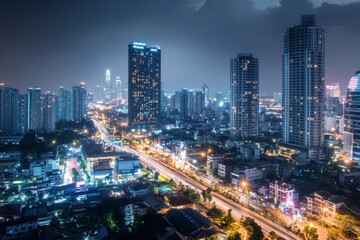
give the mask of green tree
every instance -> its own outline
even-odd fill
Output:
[[[340,236],[338,230],[334,228],[330,228],[329,230],[328,228],[327,235],[327,240],[336,240],[340,238]]]
[[[216,222],[220,222],[221,220],[225,215],[223,211],[215,206],[214,206],[206,213],[209,218]]]
[[[312,227],[308,225],[309,226],[306,226],[303,230],[303,236],[304,240],[318,240],[319,236],[317,232],[317,228],[313,227]]]
[[[170,188],[175,189],[176,188],[176,184],[173,179],[170,179],[169,184],[168,184]]]
[[[278,237],[277,234],[273,231],[272,230],[269,234],[269,239],[272,240],[277,240]]]
[[[201,194],[204,200],[205,203],[207,201],[207,199],[210,203],[212,199],[212,195],[211,192],[212,192],[211,188],[209,188],[207,189],[202,191]]]
[[[226,239],[229,240],[241,240],[241,236],[239,232],[236,232],[236,233],[229,235],[230,236]]]
[[[356,238],[357,236],[355,228],[359,225],[358,221],[352,216],[351,215],[343,214],[336,214],[335,217],[335,221],[337,225],[338,225],[341,232],[348,238]]]
[[[241,220],[241,225],[243,226],[247,233],[248,238],[246,239],[257,240],[263,240],[264,238],[264,236],[261,228],[255,221],[255,220],[249,217],[246,217]]]
[[[228,214],[222,219],[221,226],[225,231],[232,231],[236,230],[236,226],[235,221],[232,216],[231,211],[232,213],[232,209],[228,209]]]
[[[160,176],[159,172],[155,172],[154,177],[154,178],[157,182],[159,180],[159,176]]]

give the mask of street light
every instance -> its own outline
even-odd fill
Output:
[[[323,225],[325,225],[325,214],[329,209],[326,207],[325,207],[321,210],[323,210]]]

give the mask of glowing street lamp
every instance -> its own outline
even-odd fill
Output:
[[[325,207],[322,209],[323,213],[323,224],[325,224],[325,215],[326,213],[329,209],[326,207]]]

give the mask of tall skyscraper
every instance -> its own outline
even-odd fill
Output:
[[[36,132],[41,132],[42,130],[42,103],[41,88],[34,86],[36,87],[30,88],[28,90],[28,126],[29,130],[32,130]]]
[[[205,108],[209,108],[210,106],[210,102],[209,87],[205,84],[204,84],[201,89],[201,90],[203,94],[204,102],[204,106]]]
[[[59,94],[59,120],[63,120],[70,121],[72,118],[72,110],[71,112],[72,107],[71,102],[71,92],[67,90],[66,90],[62,87],[60,87]]]
[[[159,47],[148,47],[143,43],[133,42],[129,44],[129,61],[128,86],[129,90],[128,99],[128,115],[129,125],[134,128],[152,128],[158,125],[160,116],[161,98],[161,51]]]
[[[233,140],[239,140],[243,138],[254,137],[258,137],[259,105],[259,66],[258,59],[252,56],[252,54],[238,54],[237,58],[231,59],[230,73],[230,101],[231,105],[230,114],[230,132]]]
[[[117,76],[115,82],[115,93],[116,103],[119,104],[120,104],[120,103],[123,98],[123,89],[122,82],[119,76]]]
[[[2,84],[0,84],[0,133],[12,135],[20,132],[19,105],[19,90],[12,88],[6,87]]]
[[[72,113],[73,115],[72,120],[75,121],[80,121],[84,118],[86,118],[87,110],[87,93],[85,87],[85,83],[81,82],[80,86],[73,86],[72,91]]]
[[[28,112],[28,94],[23,94],[19,96],[19,113],[20,129],[20,133],[22,134],[26,134],[28,131]]]
[[[343,149],[344,153],[354,161],[360,163],[360,113],[359,108],[360,110],[360,71],[357,71],[353,77],[350,80],[347,91],[347,100],[345,104],[344,119],[345,125]]]
[[[204,107],[205,102],[204,101],[204,96],[203,91],[199,90],[195,90],[195,94],[194,101],[195,99],[194,107],[194,111],[195,117],[197,117],[201,114],[202,114]]]
[[[46,132],[51,132],[55,131],[55,125],[56,119],[55,121],[56,113],[56,97],[54,94],[50,92],[46,92],[44,96],[43,97],[43,130]]]
[[[188,89],[184,89],[186,88],[182,89],[180,97],[180,118],[183,119],[184,119],[190,116],[189,105],[189,93]]]
[[[303,15],[301,18],[301,24],[290,28],[286,32],[284,36],[284,46],[282,74],[283,78],[282,89],[283,97],[283,142],[287,144],[314,149],[318,148],[323,144],[324,122],[324,114],[325,62],[325,39],[324,30],[316,24],[316,19],[314,15]]]
[[[111,102],[111,90],[112,92],[111,85],[111,78],[110,69],[106,69],[105,84],[105,98],[106,102]]]

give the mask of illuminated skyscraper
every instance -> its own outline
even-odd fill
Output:
[[[72,91],[72,115],[73,115],[72,119],[75,121],[80,121],[85,118],[86,118],[87,110],[87,93],[85,87],[85,83],[81,82],[80,86],[73,86]]]
[[[41,88],[38,87],[28,88],[28,126],[29,130],[32,130],[36,132],[41,132],[42,130],[42,105]]]
[[[204,84],[201,89],[203,94],[204,102],[204,107],[206,108],[210,107],[210,103],[209,88],[206,84]]]
[[[112,92],[111,85],[111,78],[110,69],[106,69],[106,73],[105,86],[105,98],[106,102],[111,102],[111,90]]]
[[[19,105],[19,90],[12,88],[6,87],[2,85],[0,85],[0,133],[12,135],[20,132]]]
[[[333,83],[335,84],[326,85],[326,111],[329,116],[343,115],[342,114],[342,109],[341,96],[340,87],[339,83]]]
[[[143,43],[133,42],[129,44],[129,52],[128,61],[129,59],[128,86],[129,90],[128,97],[128,117],[129,125],[134,128],[152,128],[158,125],[159,122],[161,102],[161,51],[159,47],[148,47]]]
[[[116,83],[115,88],[115,93],[116,103],[119,104],[123,98],[123,91],[122,82],[119,76],[117,76],[116,78],[115,85]]]
[[[230,132],[233,140],[239,140],[243,138],[254,137],[258,137],[259,119],[259,66],[258,59],[252,56],[252,54],[238,54],[237,58],[231,59],[230,72],[231,70],[230,81],[230,101],[231,105],[230,114]]]
[[[347,99],[345,105],[344,117],[345,119],[344,145],[343,149],[345,154],[353,160],[360,163],[360,71],[357,71],[353,77],[350,80],[347,91]]]
[[[69,121],[72,119],[72,115],[71,108],[72,110],[71,103],[71,92],[67,90],[66,90],[62,87],[60,87],[59,94],[59,120],[64,120]]]
[[[25,134],[28,132],[28,94],[24,94],[19,96],[19,113],[20,129],[20,133]]]
[[[55,127],[56,107],[56,96],[52,93],[47,91],[43,97],[43,130],[46,132],[51,132],[55,131]]]
[[[316,19],[314,15],[303,15],[301,18],[301,24],[290,28],[286,32],[284,36],[284,46],[282,74],[283,78],[282,88],[283,108],[283,142],[287,144],[314,149],[318,149],[323,143],[324,124],[325,78],[325,39],[324,30],[316,24]]]

